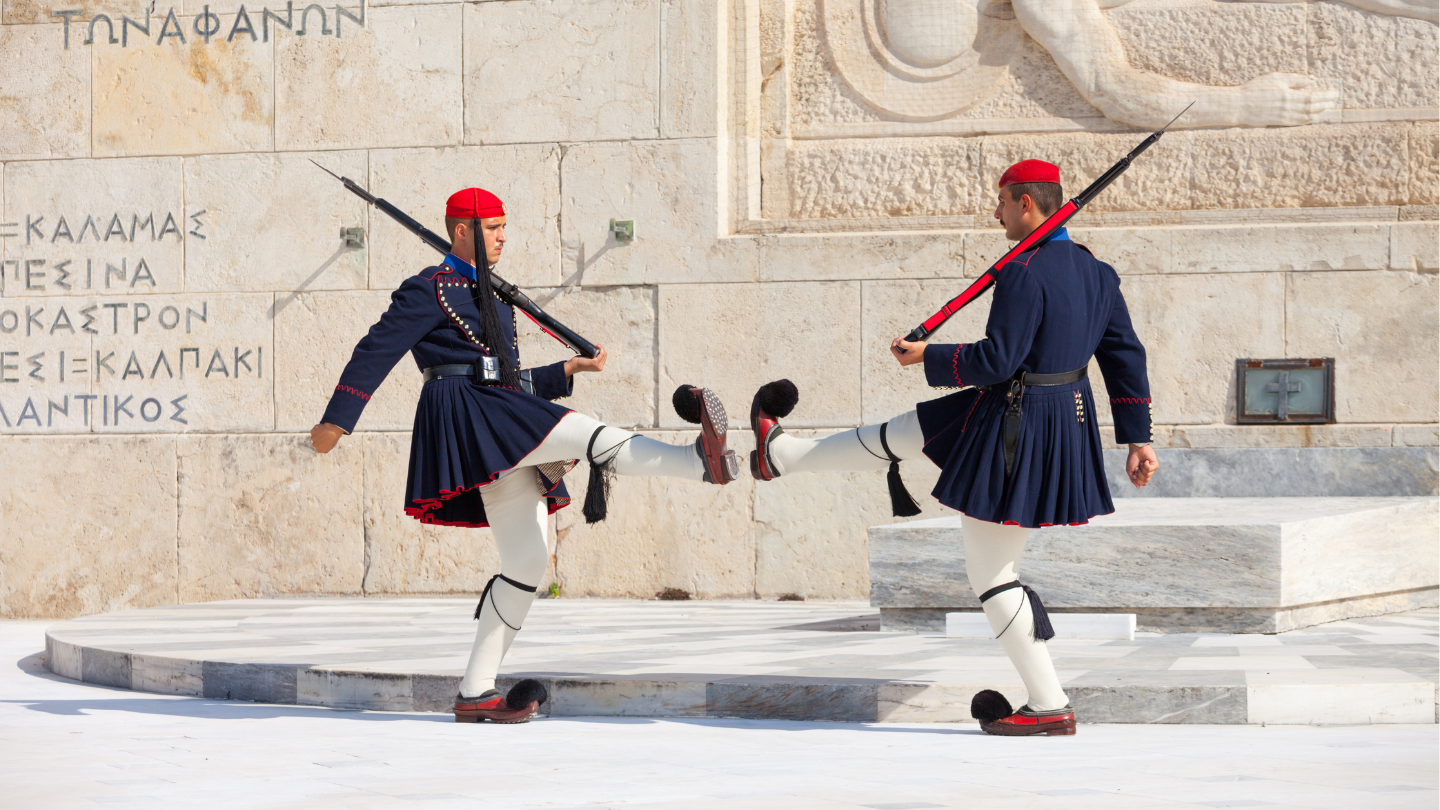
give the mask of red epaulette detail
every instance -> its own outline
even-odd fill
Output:
[[[1109,401],[1113,404],[1148,404],[1152,402],[1150,397],[1141,398],[1126,397],[1112,397]]]
[[[355,395],[367,400],[371,399],[371,395],[360,390],[346,385],[341,384],[336,386],[336,390],[341,391]]]
[[[1093,252],[1088,247],[1083,244],[1076,242],[1071,242],[1085,252],[1093,257],[1094,256]]]

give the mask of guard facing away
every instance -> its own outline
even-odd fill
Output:
[[[603,371],[607,355],[602,346],[594,358],[579,357],[532,369],[520,369],[514,310],[495,295],[489,273],[504,252],[506,217],[502,201],[488,191],[472,187],[450,196],[445,215],[453,247],[440,263],[406,280],[393,294],[390,307],[357,344],[320,422],[311,431],[313,448],[324,454],[353,429],[369,399],[404,354],[411,353],[424,378],[413,427],[404,509],[408,515],[427,524],[493,529],[502,568],[487,584],[474,614],[480,625],[454,710],[457,722],[525,722],[547,697],[538,681],[523,681],[503,697],[494,687],[499,666],[527,614],[547,566],[546,516],[570,503],[562,478],[584,457],[592,467],[584,514],[590,523],[605,518],[605,496],[611,474],[673,477],[724,485],[736,478],[739,460],[726,444],[727,419],[723,406],[710,390],[683,385],[675,394],[675,404],[702,425],[695,445],[673,446],[618,429],[552,402],[572,393],[575,373]]]
[[[757,392],[750,414],[758,448],[751,456],[751,473],[760,481],[807,471],[890,469],[889,481],[897,515],[919,513],[900,480],[898,462],[925,456],[943,470],[933,494],[941,504],[961,512],[967,575],[995,634],[1026,685],[1029,701],[1016,712],[1000,694],[985,689],[971,706],[984,731],[998,735],[1075,734],[1075,716],[1057,678],[1044,641],[1054,636],[1039,596],[1017,579],[1017,567],[1031,528],[1076,525],[1114,511],[1106,479],[1087,366],[1093,355],[1106,381],[1117,442],[1130,444],[1126,470],[1136,488],[1146,486],[1159,465],[1150,443],[1151,413],[1145,350],[1133,330],[1116,271],[1061,231],[1006,264],[998,274],[984,340],[969,344],[936,345],[896,338],[890,351],[903,367],[922,363],[930,386],[962,389],[887,421],[820,439],[801,439],[785,434],[778,421],[794,408],[799,395],[788,381],[769,383]],[[1009,168],[1000,179],[996,215],[1012,242],[1024,239],[1063,204],[1058,166],[1030,159]]]

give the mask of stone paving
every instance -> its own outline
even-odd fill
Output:
[[[948,639],[935,634],[877,632],[873,609],[860,602],[785,603],[752,601],[664,602],[559,599],[537,601],[502,670],[509,677],[534,676],[547,680],[553,695],[548,712],[566,716],[655,716],[908,722],[968,721],[970,697],[981,688],[1000,688],[1019,706],[1025,690],[995,641]],[[447,711],[474,634],[472,599],[287,598],[207,603],[105,614],[57,624],[47,631],[48,668],[74,680],[162,693],[366,709]],[[1053,640],[1050,644],[1059,673],[1083,722],[1253,724],[1276,723],[1430,723],[1436,720],[1437,610],[1344,621],[1273,635],[1138,634],[1134,641]]]
[[[869,724],[690,718],[542,718],[524,726],[459,725],[438,714],[352,711],[149,694],[79,683],[54,676],[43,666],[43,624],[0,621],[0,804],[8,808],[176,807],[235,808],[449,808],[692,810],[919,810],[923,808],[1034,808],[1038,810],[1142,810],[1241,807],[1317,810],[1434,810],[1440,749],[1434,725],[1328,726],[1083,725],[1075,738],[1003,739],[982,735],[973,724]]]

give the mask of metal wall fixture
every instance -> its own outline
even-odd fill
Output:
[[[634,240],[634,224],[633,220],[618,220],[611,218],[609,226],[609,233],[613,235],[617,243],[623,245],[628,244]]]
[[[365,229],[362,227],[342,227],[340,231],[340,236],[344,240],[346,248],[360,248],[364,246]]]
[[[1309,359],[1236,359],[1236,414],[1238,424],[1335,424],[1334,358]]]

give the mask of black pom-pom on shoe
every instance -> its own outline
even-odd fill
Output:
[[[695,387],[688,384],[682,384],[677,388],[672,396],[672,404],[677,415],[683,420],[689,423],[696,424],[701,423],[701,402],[699,397],[692,393]]]
[[[542,705],[548,700],[548,691],[544,684],[535,679],[524,679],[517,683],[506,695],[506,706],[513,710],[523,709],[532,702]]]
[[[781,379],[763,385],[757,392],[755,396],[755,401],[766,414],[778,419],[787,417],[791,413],[798,402],[798,391],[795,385],[787,379]]]
[[[1015,713],[1009,701],[1000,693],[994,690],[985,689],[977,693],[972,700],[971,713],[974,718],[982,722],[993,722]]]

